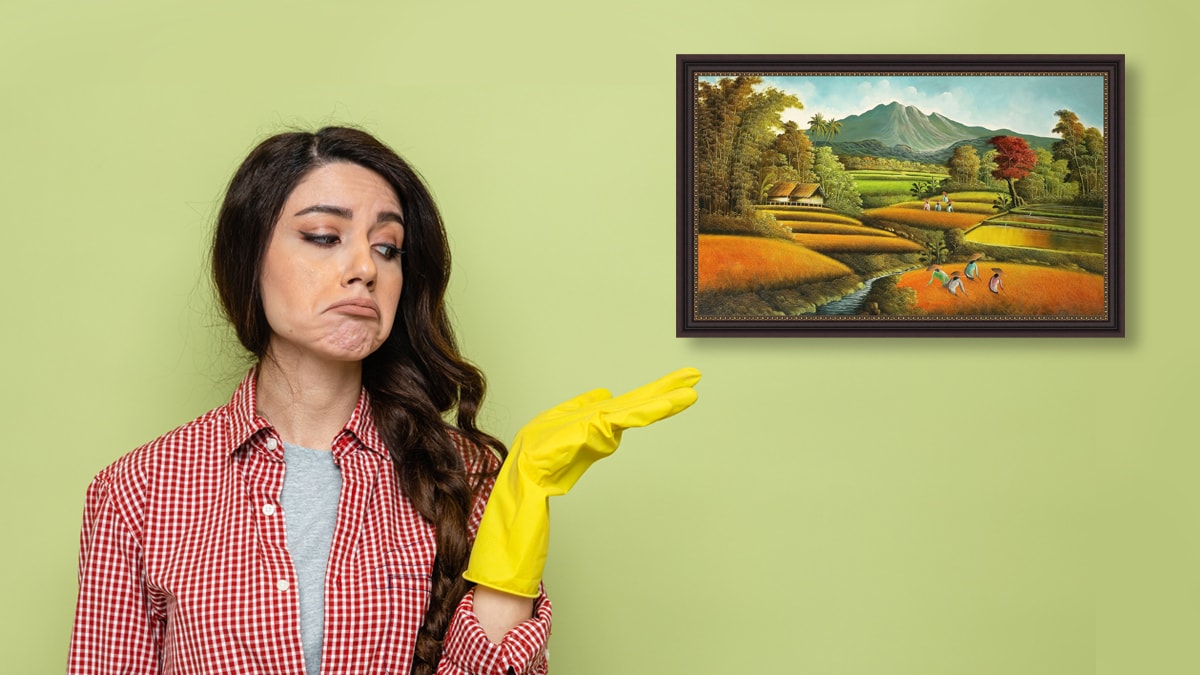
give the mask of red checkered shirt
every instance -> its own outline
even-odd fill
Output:
[[[234,393],[231,402],[123,457],[98,475],[88,490],[80,545],[79,592],[67,668],[69,674],[125,674],[212,675],[218,673],[304,675],[297,578],[286,544],[285,526],[279,497],[284,478],[283,443],[272,426],[255,413],[255,374],[252,370]],[[401,492],[389,457],[372,420],[368,396],[364,394],[331,448],[343,482],[326,578],[322,674],[407,674],[429,599],[435,548],[435,531]],[[499,645],[489,642],[472,610],[472,594],[462,599],[446,633],[438,674],[544,673],[552,607],[544,595],[535,602],[535,617],[515,627]],[[473,537],[490,493],[490,484],[476,499],[470,524]],[[469,441],[454,435],[461,450]]]

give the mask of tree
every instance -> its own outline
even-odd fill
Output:
[[[1089,127],[1084,134],[1084,145],[1086,152],[1081,174],[1081,182],[1087,185],[1087,196],[1094,198],[1103,193],[1105,165],[1105,144],[1101,132],[1096,127]]]
[[[828,133],[829,123],[822,113],[816,113],[809,119],[809,133],[814,138],[820,138]]]
[[[819,179],[825,198],[825,205],[834,210],[853,215],[861,214],[862,207],[862,199],[852,175],[847,171],[828,146],[816,147],[813,170]]]
[[[794,121],[783,122],[783,131],[775,138],[774,149],[784,157],[787,165],[793,169],[798,177],[797,180],[804,182],[813,182],[817,179],[812,172],[813,160],[813,147],[811,142]]]
[[[1086,200],[1102,191],[1105,160],[1104,140],[1101,132],[1095,127],[1085,128],[1075,113],[1066,109],[1056,111],[1059,121],[1052,131],[1062,136],[1061,140],[1055,142],[1052,147],[1054,158],[1066,160],[1070,172],[1066,180],[1079,184],[1079,198]]]
[[[978,183],[978,177],[980,165],[980,160],[975,148],[969,145],[961,145],[956,148],[952,157],[948,160],[947,165],[950,175],[950,180],[965,187],[973,186]]]
[[[829,120],[826,124],[826,134],[830,140],[839,133],[843,125],[841,121],[835,120]]]
[[[989,149],[984,152],[980,159],[979,181],[983,183],[988,189],[1001,189],[1006,185],[994,177],[991,173],[998,168],[995,159],[997,153],[995,149]]]
[[[927,181],[912,182],[909,193],[919,200],[928,197],[932,197],[940,194],[946,186],[947,179],[932,179]]]
[[[766,203],[770,188],[776,183],[782,181],[800,182],[800,178],[794,168],[788,164],[784,155],[778,152],[773,144],[762,151],[757,173],[758,181],[758,187],[755,194],[755,201],[759,203]]]
[[[758,92],[756,88],[762,81],[758,76],[741,76],[734,78],[723,78],[715,84],[699,81],[697,94],[696,130],[697,192],[700,210],[707,213],[735,213],[746,211],[760,194],[760,168],[763,150],[774,142],[777,128],[781,126],[780,113],[789,107],[802,108],[800,100],[770,87]]]
[[[1021,202],[1018,197],[1014,185],[1014,181],[1019,181],[1029,174],[1036,164],[1037,158],[1024,139],[1013,136],[995,136],[988,141],[996,150],[995,161],[998,167],[991,173],[996,179],[1006,180],[1013,206],[1018,206]]]
[[[1069,171],[1067,160],[1055,159],[1050,151],[1045,149],[1035,149],[1037,161],[1033,170],[1017,187],[1018,194],[1027,201],[1066,201],[1075,196],[1076,185],[1064,182]]]

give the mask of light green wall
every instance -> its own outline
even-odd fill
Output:
[[[258,139],[291,125],[349,122],[370,128],[420,167],[444,209],[457,255],[452,299],[465,348],[493,382],[484,422],[503,438],[543,406],[594,385],[624,389],[684,364],[705,371],[700,404],[680,418],[627,436],[624,448],[556,504],[548,584],[557,606],[551,657],[557,674],[806,673],[825,675],[1059,675],[1199,672],[1200,658],[1188,645],[1200,618],[1195,392],[1197,222],[1186,205],[1196,198],[1193,156],[1197,10],[1155,1],[1114,13],[1035,2],[909,4],[871,0],[821,7],[770,2],[485,3],[379,2],[9,2],[0,14],[0,190],[3,254],[3,468],[0,472],[0,671],[61,673],[71,618],[79,517],[87,480],[118,455],[223,401],[243,368],[212,308],[202,258],[218,198],[236,163]],[[762,53],[1127,53],[1128,336],[1125,340],[744,339],[683,341],[674,337],[675,54]]]

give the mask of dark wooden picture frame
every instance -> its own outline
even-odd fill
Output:
[[[1124,336],[1124,55],[678,55],[677,64],[677,337],[1055,336],[1118,337]]]

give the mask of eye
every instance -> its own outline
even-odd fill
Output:
[[[394,260],[398,258],[403,254],[403,250],[396,246],[388,244],[377,244],[371,247],[386,260]]]
[[[326,247],[332,246],[340,242],[338,236],[330,234],[317,234],[302,232],[301,234],[305,241],[321,246]]]

